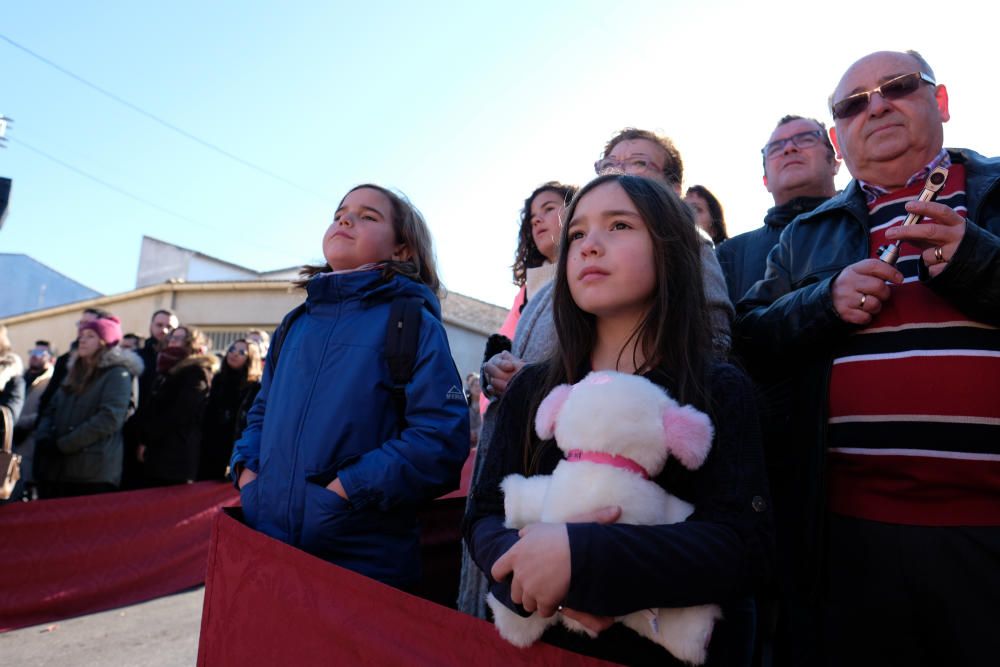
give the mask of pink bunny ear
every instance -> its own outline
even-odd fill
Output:
[[[690,470],[698,469],[704,462],[710,449],[713,436],[713,427],[708,416],[690,406],[669,408],[664,412],[663,421],[665,443],[668,451],[676,457],[683,466]]]
[[[554,388],[540,404],[536,415],[535,426],[537,434],[543,439],[547,440],[553,438],[557,417],[562,407],[572,391],[572,385],[564,384]]]

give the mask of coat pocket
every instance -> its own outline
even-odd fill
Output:
[[[252,528],[258,528],[257,522],[258,518],[258,502],[257,483],[259,478],[255,478],[240,488],[240,499],[245,523]]]
[[[351,553],[357,548],[361,518],[365,511],[355,509],[350,502],[324,486],[306,481],[301,540],[301,545],[304,550],[329,560],[339,560]]]

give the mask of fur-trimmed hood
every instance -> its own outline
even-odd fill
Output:
[[[24,368],[23,363],[19,356],[11,352],[0,355],[0,391],[14,378],[23,374]]]
[[[218,371],[221,363],[217,356],[202,354],[192,354],[177,362],[167,373],[174,375],[191,366],[198,366],[208,372],[210,377]]]
[[[109,368],[115,366],[121,366],[127,370],[133,377],[138,377],[142,372],[144,368],[144,363],[138,355],[130,350],[121,349],[118,345],[107,349],[101,357],[98,363],[98,368]]]

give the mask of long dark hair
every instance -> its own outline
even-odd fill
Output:
[[[575,186],[563,184],[557,181],[550,181],[536,188],[525,201],[520,214],[520,222],[518,244],[514,263],[512,267],[514,284],[520,287],[524,286],[526,279],[526,272],[528,268],[534,268],[543,264],[546,259],[537,248],[532,234],[531,213],[531,206],[535,198],[544,192],[551,191],[561,196],[565,204],[569,203],[577,191]]]
[[[708,189],[701,185],[695,185],[688,188],[686,195],[694,194],[700,197],[706,202],[711,220],[711,226],[708,234],[716,245],[721,243],[729,238],[724,217],[724,213],[721,204],[718,200]]]
[[[374,184],[366,183],[355,186],[345,194],[337,208],[339,209],[347,195],[359,189],[370,189],[378,191],[389,200],[392,212],[392,223],[396,236],[396,243],[405,243],[411,254],[410,259],[405,261],[387,260],[383,262],[383,274],[387,280],[396,274],[404,276],[423,283],[435,294],[439,292],[441,285],[436,269],[436,264],[430,232],[422,215],[404,195]],[[320,273],[333,271],[329,264],[303,266],[299,273],[300,279],[292,284],[298,287],[305,287],[311,278]]]
[[[613,182],[620,186],[636,208],[650,233],[656,275],[655,290],[651,307],[631,336],[644,361],[636,374],[662,368],[669,378],[671,392],[678,402],[706,410],[710,401],[707,376],[712,357],[710,327],[703,285],[700,242],[690,210],[670,189],[652,180],[631,175],[609,174],[595,179],[581,189],[567,209],[553,294],[553,316],[559,344],[556,353],[547,362],[548,370],[545,382],[541,383],[531,398],[530,420],[525,434],[524,465],[527,472],[537,472],[543,448],[536,447],[531,427],[540,401],[558,384],[579,382],[590,369],[592,352],[597,340],[596,317],[582,310],[574,301],[570,292],[566,269],[569,254],[568,229],[580,201],[596,188]]]

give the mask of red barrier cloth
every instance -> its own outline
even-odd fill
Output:
[[[315,665],[468,667],[473,664],[597,666],[610,664],[541,644],[521,650],[502,640],[491,624],[397,590],[314,557],[250,529],[235,518],[240,510],[218,511],[212,529],[198,657],[198,666],[235,665]]]
[[[23,503],[0,505],[0,562],[5,574],[0,591],[0,632],[141,602],[196,586],[205,580],[207,547],[212,530],[212,519],[221,505],[238,502],[238,495],[230,483],[202,482],[196,484]]]

